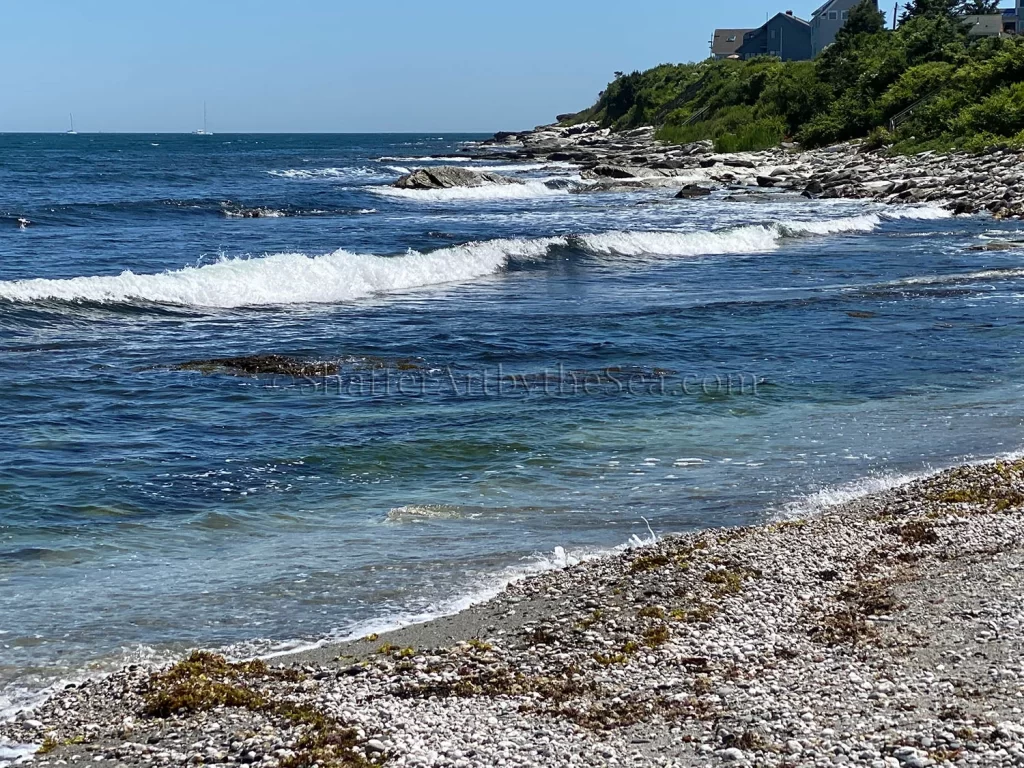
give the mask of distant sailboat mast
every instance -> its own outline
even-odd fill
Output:
[[[70,129],[65,133],[68,135],[77,135],[77,131],[75,130],[73,118],[73,113],[69,113],[70,123]]]

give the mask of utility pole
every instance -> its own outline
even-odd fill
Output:
[[[895,30],[897,26],[897,20],[899,7],[899,3],[897,1],[894,5],[893,24],[893,29]]]

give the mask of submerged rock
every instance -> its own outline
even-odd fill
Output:
[[[469,169],[450,166],[440,166],[428,168],[421,168],[403,176],[392,185],[399,189],[421,190],[442,189],[458,187],[478,187],[490,185],[499,185],[522,184],[520,180],[502,176],[496,173],[475,171]]]
[[[419,371],[424,369],[423,361],[416,358],[387,358],[371,355],[349,355],[327,360],[312,360],[277,354],[263,354],[224,358],[203,359],[184,362],[170,366],[170,370],[239,376],[280,375],[304,378],[353,374],[369,371],[391,371],[400,372]]]
[[[187,371],[195,371],[207,374],[219,373],[231,375],[253,376],[264,374],[273,374],[300,377],[334,375],[338,373],[340,367],[338,362],[310,361],[274,354],[190,361],[172,366],[172,370]]]
[[[1024,248],[1024,241],[993,241],[982,244],[969,247],[967,250],[972,251],[983,251],[981,252],[1015,250]]]

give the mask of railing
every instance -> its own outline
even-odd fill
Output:
[[[706,106],[696,112],[687,119],[683,124],[685,126],[691,125],[697,122],[710,110],[710,106]]]
[[[929,101],[940,93],[942,89],[937,89],[912,104],[908,107],[891,118],[889,122],[890,131],[895,131],[898,126],[910,118],[915,110],[926,102]]]

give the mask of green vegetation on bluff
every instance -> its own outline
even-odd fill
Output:
[[[645,125],[659,125],[658,138],[679,144],[711,138],[719,151],[757,150],[773,146],[788,137],[811,147],[867,136],[875,145],[895,144],[898,151],[957,148],[977,151],[993,145],[1024,145],[1024,38],[972,38],[955,12],[968,10],[949,0],[919,0],[911,4],[896,31],[885,29],[884,17],[866,1],[855,7],[835,42],[813,61],[783,62],[774,57],[668,65],[617,77],[600,96],[595,105],[569,119],[573,124],[592,120],[619,130]]]

